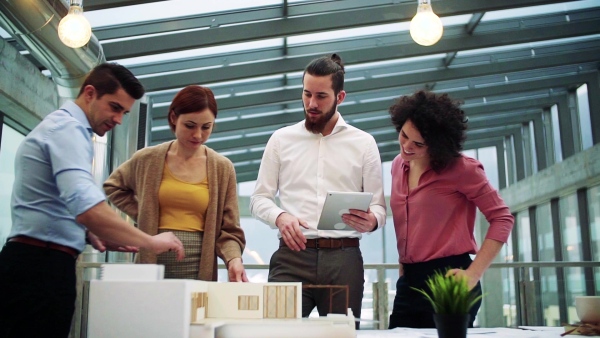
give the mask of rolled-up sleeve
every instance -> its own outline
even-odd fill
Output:
[[[485,238],[494,240],[506,243],[514,224],[514,218],[509,209],[506,205],[496,189],[491,185],[486,176],[482,164],[470,158],[467,162],[466,169],[462,171],[461,180],[460,178],[462,192],[473,202],[485,217],[490,225]]]
[[[55,127],[47,136],[46,145],[46,150],[52,163],[52,168],[61,200],[66,204],[67,208],[72,215],[78,216],[106,199],[105,195],[95,182],[91,172],[93,159],[93,150],[90,133],[87,129],[74,121],[71,121]]]

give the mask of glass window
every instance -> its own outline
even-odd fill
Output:
[[[517,262],[533,262],[532,251],[532,243],[530,223],[529,210],[526,209],[516,214],[516,226],[518,245],[518,251]],[[529,268],[529,278],[525,281],[531,281],[534,275],[533,272],[533,268]]]
[[[390,196],[391,194],[391,189],[392,183],[391,185],[392,180],[391,175],[391,167],[392,161],[387,161],[389,162],[383,162],[382,165],[382,175],[383,183],[384,195],[386,196]]]
[[[238,195],[241,196],[251,196],[254,190],[256,183],[256,181],[246,181],[248,182],[244,182],[238,183]],[[240,205],[240,208],[245,207]]]
[[[532,255],[531,236],[530,225],[529,210],[523,210],[517,214],[517,219],[518,243],[519,243],[518,247],[519,251],[518,256],[518,261],[523,262],[530,262],[533,260]]]
[[[2,137],[0,151],[0,185],[3,189],[0,189],[0,248],[6,240],[12,226],[11,215],[11,197],[14,178],[14,162],[16,151],[25,136],[16,131],[10,127],[4,124],[2,127]]]
[[[548,326],[560,326],[559,303],[556,268],[540,268],[540,290],[543,312],[544,324]],[[549,203],[537,205],[536,212],[537,240],[539,252],[539,261],[550,262],[555,261],[554,242],[554,237],[551,213],[551,208]]]
[[[498,189],[499,185],[497,153],[496,152],[496,147],[486,147],[477,149],[477,157],[484,167],[485,172],[487,177],[491,184],[494,188]]]
[[[383,230],[384,241],[385,246],[383,263],[398,264],[399,260],[396,237],[393,219],[390,210],[388,210],[386,224]],[[388,289],[388,310],[391,312],[393,308],[393,302],[396,292],[395,286],[399,277],[399,273],[398,269],[386,270],[385,279]]]
[[[272,229],[267,225],[252,217],[241,217],[240,221],[246,237],[246,247],[243,253],[243,260],[244,264],[269,264],[272,254],[277,250],[279,243],[276,230]],[[248,279],[253,282],[267,282],[268,276],[268,268],[261,270],[247,270]],[[240,208],[245,207],[240,205]]]
[[[579,117],[579,124],[581,136],[582,149],[587,149],[593,147],[592,126],[590,116],[590,110],[588,98],[588,91],[587,84],[584,84],[577,89],[577,102]]]
[[[471,149],[467,150],[464,150],[462,153],[466,156],[474,158],[477,158],[477,153],[476,149]]]
[[[558,109],[558,105],[553,105],[551,108],[552,133],[552,140],[554,144],[554,155],[556,163],[562,162],[562,150],[560,130],[559,124]]]
[[[244,231],[246,238],[246,246],[242,257],[244,264],[268,264],[273,253],[277,250],[279,243],[277,237],[277,231],[271,228],[267,225],[249,215],[249,198],[253,193],[256,181],[248,181],[238,183],[239,208],[242,215],[240,218],[240,224]],[[268,268],[266,269],[248,269],[246,272],[248,277],[251,282],[267,282],[268,276]],[[219,270],[219,281],[227,281],[227,270]]]
[[[538,171],[538,166],[537,157],[538,151],[543,151],[536,148],[536,137],[541,137],[541,135],[539,135],[539,136],[535,134],[534,121],[529,121],[528,127],[530,138],[529,136],[531,151],[531,159],[530,157],[531,163],[531,174],[539,172]]]
[[[592,261],[600,261],[600,185],[591,187],[587,190],[588,208],[589,212],[591,244],[592,257]],[[600,294],[600,268],[595,268],[594,270],[596,294]]]
[[[573,194],[561,198],[559,201],[560,219],[560,224],[562,239],[562,248],[563,260],[571,262],[581,261],[582,256],[581,247],[581,236],[580,221],[578,215],[577,195]],[[570,268],[565,268],[565,281],[566,292],[565,297],[568,310],[568,322],[573,323],[579,320],[575,311],[575,305],[574,300],[576,296],[585,295],[585,288],[584,273],[582,267],[572,267]]]
[[[511,268],[506,269],[501,269],[503,285],[502,289],[503,293],[503,308],[504,326],[509,327],[513,327],[517,326],[517,305],[515,285],[515,269]],[[514,232],[512,232],[506,244],[500,254],[504,256],[504,262],[511,263],[514,261],[512,239]]]

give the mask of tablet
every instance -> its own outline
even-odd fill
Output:
[[[317,228],[319,230],[356,230],[349,226],[342,221],[341,215],[345,213],[349,213],[349,209],[356,209],[366,211],[368,209],[372,199],[373,193],[367,192],[337,192],[329,191],[327,195]]]

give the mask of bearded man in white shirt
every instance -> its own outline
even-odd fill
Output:
[[[280,246],[270,260],[269,282],[301,282],[307,285],[347,285],[349,289],[349,305],[355,318],[360,318],[364,284],[364,273],[363,260],[359,245],[363,233],[375,231],[385,224],[386,210],[383,191],[381,161],[376,142],[371,135],[346,123],[337,109],[347,95],[343,89],[344,79],[344,67],[340,57],[334,54],[312,60],[304,71],[302,97],[306,119],[293,125],[279,129],[271,137],[264,152],[254,192],[251,199],[250,208],[253,216],[275,229],[279,229]],[[373,196],[369,209],[365,211],[350,209],[349,213],[342,216],[343,221],[355,230],[317,230],[317,224],[328,191],[357,192],[372,192]],[[339,291],[333,298],[333,305],[329,301],[330,290],[324,288],[305,288],[302,297],[302,316],[307,318],[316,305],[320,317],[330,312],[346,313],[346,294]],[[278,193],[280,202],[278,207],[274,199]]]

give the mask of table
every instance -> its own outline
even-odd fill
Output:
[[[564,331],[564,327],[521,327],[519,328],[476,328],[468,329],[467,338],[560,338]],[[357,330],[357,338],[390,338],[394,337],[413,338],[437,338],[437,331],[434,329],[422,329],[397,328],[390,330]],[[567,337],[585,337],[578,335],[568,335]]]

